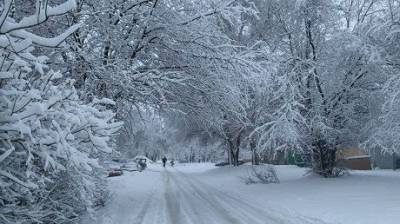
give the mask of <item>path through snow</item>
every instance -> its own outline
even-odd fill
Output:
[[[100,224],[217,224],[294,224],[323,223],[320,221],[299,216],[288,215],[272,208],[262,208],[255,206],[250,202],[231,194],[229,194],[223,189],[217,189],[209,183],[204,183],[189,173],[181,170],[169,167],[164,169],[159,167],[152,167],[141,173],[127,173],[120,177],[116,177],[110,182],[113,195],[112,199],[105,208],[98,211],[97,219],[95,223]]]

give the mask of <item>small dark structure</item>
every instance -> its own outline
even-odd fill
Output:
[[[113,169],[115,170],[110,170],[108,173],[108,177],[110,177],[121,176],[123,173],[124,172],[120,169]]]
[[[144,170],[144,168],[145,170],[147,166],[146,159],[138,159],[137,163],[137,167],[140,172]]]
[[[363,152],[358,148],[342,148],[344,149],[339,149],[336,154],[336,161],[337,165],[342,166],[349,169],[358,170],[371,170],[371,157]]]

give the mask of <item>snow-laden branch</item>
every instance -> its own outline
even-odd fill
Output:
[[[77,5],[75,0],[69,0],[61,4],[54,7],[47,6],[47,1],[41,1],[37,0],[37,7],[36,14],[23,18],[20,22],[16,23],[10,20],[7,21],[6,16],[7,18],[8,13],[3,11],[2,15],[1,15],[0,19],[3,19],[3,13],[5,18],[2,23],[0,27],[0,34],[4,34],[9,33],[13,31],[30,28],[38,25],[48,20],[48,18],[65,14],[75,9]],[[11,4],[12,0],[7,0],[6,5],[8,7],[7,3]],[[4,8],[7,9],[7,7]]]
[[[178,24],[179,25],[183,25],[181,26],[187,25],[197,20],[220,13],[228,7],[230,6],[238,0],[233,0],[228,3],[223,5],[223,6],[208,12],[204,13],[201,14],[187,20]]]
[[[3,25],[5,22],[10,12],[13,0],[5,0],[4,5],[4,7],[0,17],[0,28],[4,26]]]
[[[8,157],[15,149],[13,146],[12,148],[11,148],[8,150],[4,152],[2,152],[4,153],[0,155],[0,163]]]
[[[27,183],[22,181],[10,173],[2,170],[0,170],[0,176],[3,176],[24,187],[27,188],[35,188],[38,186],[32,183]]]
[[[47,38],[39,36],[24,30],[19,30],[13,31],[9,34],[11,35],[22,39],[29,39],[35,44],[39,45],[43,47],[57,47],[62,43],[66,40],[65,39],[79,29],[80,25],[81,24],[77,24],[69,28],[63,33],[55,37],[51,38]]]
[[[54,7],[47,7],[48,0],[37,0],[35,14],[23,19],[18,23],[11,18],[12,14],[6,12],[10,9],[12,1],[5,2],[0,22],[4,22],[0,28],[0,97],[1,101],[0,114],[0,179],[2,195],[0,202],[0,223],[58,223],[61,219],[65,222],[75,222],[75,216],[71,218],[71,214],[81,214],[89,209],[97,199],[101,197],[99,186],[102,179],[97,159],[113,151],[112,143],[114,135],[122,124],[114,121],[114,113],[106,108],[115,105],[114,101],[107,99],[89,103],[81,101],[74,87],[74,81],[52,70],[53,63],[46,63],[51,59],[45,55],[37,56],[36,54],[50,51],[49,54],[57,54],[56,49],[35,50],[35,47],[57,47],[70,35],[78,29],[79,25],[71,26],[58,36],[51,38],[41,37],[47,34],[35,34],[30,32],[51,17],[64,14],[75,8],[75,1],[69,0],[64,3]],[[73,132],[77,126],[88,124],[81,132]],[[71,209],[70,204],[79,205]],[[19,17],[17,12],[14,16]]]
[[[22,40],[22,44],[28,40],[37,45],[45,47],[57,47],[69,36],[77,30],[81,26],[78,24],[70,27],[65,31],[61,34],[51,38],[43,37],[35,34],[26,30],[28,28],[36,26],[48,20],[48,18],[65,14],[76,8],[76,4],[75,0],[69,0],[61,4],[54,7],[47,6],[47,1],[38,1],[36,5],[37,5],[36,14],[23,18],[20,22],[16,23],[13,19],[8,17],[11,4],[12,1],[7,1],[4,9],[0,17],[0,34],[5,34]],[[23,49],[19,49],[14,53],[17,53]]]

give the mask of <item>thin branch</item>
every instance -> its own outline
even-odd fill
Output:
[[[11,9],[11,7],[13,0],[5,0],[4,7],[4,8],[1,14],[0,19],[0,31],[1,29],[2,28],[5,21],[6,20]]]

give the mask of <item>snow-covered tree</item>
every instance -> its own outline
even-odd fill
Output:
[[[48,57],[36,55],[34,46],[52,48],[60,47],[66,38],[78,29],[78,25],[72,26],[62,33],[53,37],[44,37],[28,31],[45,22],[50,18],[67,13],[76,7],[75,0],[69,0],[59,5],[49,6],[47,1],[36,1],[35,13],[18,21],[12,17],[13,0],[6,0],[1,4],[0,29],[0,58],[1,62],[0,73],[0,179],[0,223],[76,223],[80,213],[89,209],[102,199],[103,186],[99,186],[102,180],[97,159],[113,150],[110,146],[113,134],[119,129],[121,124],[114,121],[114,114],[106,109],[105,105],[115,103],[107,99],[94,99],[90,104],[80,101],[74,86],[74,80],[65,77],[59,72],[51,70],[47,65]]]
[[[360,132],[367,118],[377,105],[373,105],[373,100],[378,98],[376,92],[385,79],[378,61],[374,57],[378,51],[374,45],[364,34],[361,30],[365,23],[369,23],[375,11],[374,1],[365,1],[364,5],[370,5],[370,9],[361,5],[357,14],[351,16],[359,16],[357,24],[351,23],[351,29],[345,25],[343,17],[342,8],[337,6],[338,2],[313,0],[301,1],[253,1],[263,16],[262,19],[249,20],[249,40],[264,42],[268,47],[267,60],[274,64],[270,68],[273,74],[268,76],[272,87],[271,102],[266,108],[270,109],[269,117],[256,126],[254,133],[259,134],[258,143],[262,150],[277,150],[284,149],[295,150],[303,154],[306,160],[310,161],[314,171],[324,176],[334,176],[335,157],[336,151],[339,147],[351,144],[356,145],[360,140]]]
[[[362,144],[368,151],[376,151],[384,153],[399,153],[399,100],[400,70],[400,48],[399,44],[400,38],[400,1],[395,0],[391,1],[386,1],[381,7],[380,13],[373,18],[369,23],[362,26],[360,30],[368,32],[370,41],[377,49],[374,55],[376,60],[378,61],[382,69],[382,73],[386,74],[387,81],[383,87],[381,92],[383,101],[381,109],[381,113],[371,119],[368,126],[365,128],[367,133]]]
[[[169,127],[165,127],[163,119],[159,114],[155,112],[154,108],[148,107],[134,107],[132,106],[125,119],[124,125],[119,134],[117,143],[119,150],[124,157],[132,158],[138,155],[143,155],[155,161],[159,159],[168,152],[167,136]]]

